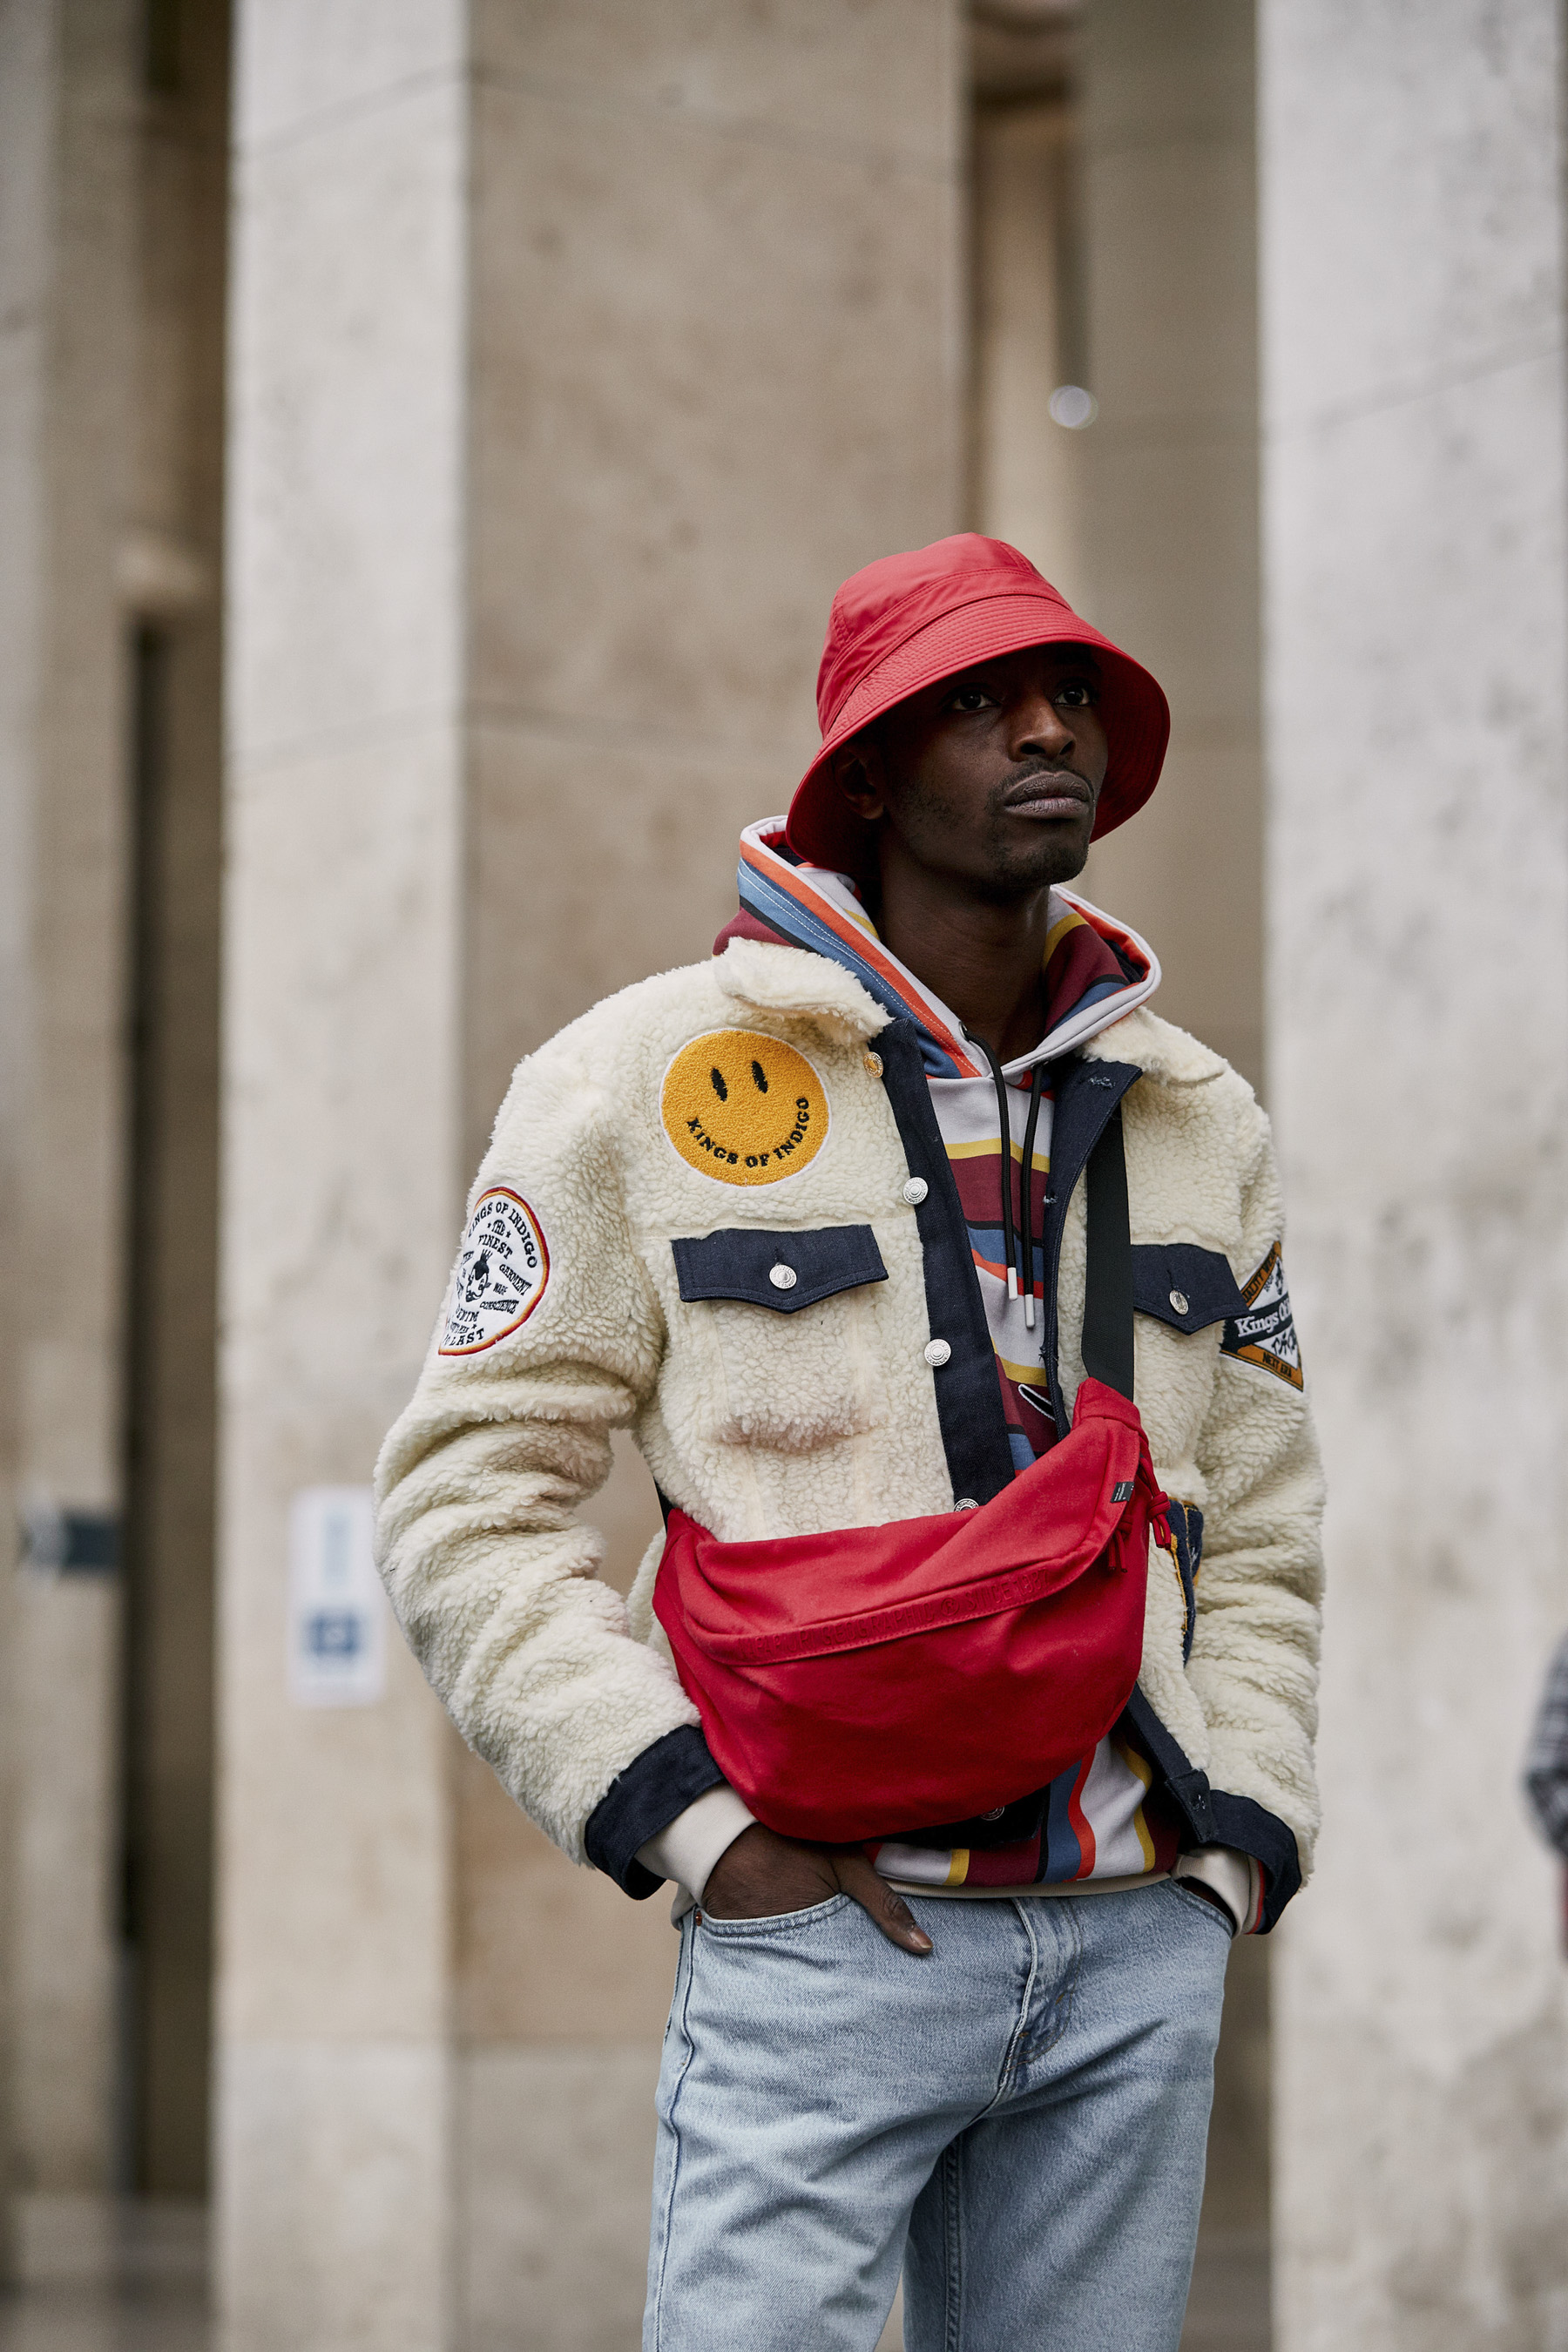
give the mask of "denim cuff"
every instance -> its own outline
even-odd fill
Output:
[[[1268,1934],[1302,1882],[1295,1836],[1283,1822],[1250,1799],[1216,1790],[1211,1794],[1215,1843],[1237,1849],[1258,1863],[1263,1875],[1262,1900],[1258,1921],[1250,1932]]]
[[[637,1860],[637,1849],[662,1832],[700,1796],[724,1780],[700,1728],[686,1725],[655,1741],[617,1775],[590,1816],[584,1834],[588,1859],[635,1899],[647,1899],[662,1882]]]

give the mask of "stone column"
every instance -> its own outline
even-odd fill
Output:
[[[3,1088],[3,1366],[0,1370],[0,1729],[6,1793],[0,1937],[5,1948],[6,2189],[18,2193],[12,2252],[24,2266],[47,2261],[62,2200],[96,2210],[116,2168],[115,1990],[119,1605],[113,1566],[121,1495],[126,680],[117,570],[133,369],[134,11],[124,0],[0,7],[0,965],[5,998]],[[31,1531],[18,1574],[16,1529],[22,1517]]]
[[[515,1058],[610,987],[704,953],[731,907],[738,826],[780,806],[815,735],[811,689],[828,597],[844,572],[960,520],[959,58],[952,0],[816,1],[771,16],[614,0],[565,9],[406,0],[342,19],[298,0],[248,0],[239,10],[230,499],[230,798],[222,1581],[220,2238],[225,2340],[237,2351],[426,2352],[442,2344],[616,2346],[635,2335],[646,2246],[651,2084],[674,1948],[658,1902],[640,1908],[552,1853],[457,1745],[398,1644],[384,1698],[351,1710],[291,1707],[285,1668],[285,1526],[298,1488],[362,1482],[416,1375],[458,1234],[463,1192]],[[632,1464],[595,1509],[625,1576],[652,1499]]]
[[[227,858],[220,1456],[217,2249],[222,2340],[247,2352],[297,2346],[426,2352],[450,2342],[450,1739],[418,1672],[397,1643],[381,1703],[332,1709],[290,1704],[287,1615],[289,1505],[303,1487],[363,1483],[420,1349],[458,1200],[463,729],[463,488],[468,97],[465,12],[456,0],[405,0],[364,15],[264,0],[237,13],[230,374]]]
[[[1562,1427],[1568,1393],[1568,546],[1564,537],[1561,15],[1547,0],[1316,6],[1268,0],[1259,14],[1268,756],[1269,1063],[1292,1219],[1288,1257],[1330,1470],[1329,1595],[1321,1746],[1325,1818],[1319,1876],[1284,1925],[1277,1984],[1278,2335],[1285,2352],[1531,2352],[1563,2341],[1568,2210],[1568,2053],[1559,1873],[1527,1826],[1518,1787],[1521,1748],[1551,1644],[1568,1622]]]

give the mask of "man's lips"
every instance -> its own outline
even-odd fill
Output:
[[[1007,812],[1038,819],[1073,818],[1085,813],[1092,806],[1092,791],[1087,781],[1069,770],[1037,772],[1006,789],[1001,803]]]

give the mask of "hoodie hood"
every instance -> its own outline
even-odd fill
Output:
[[[990,1077],[985,1059],[968,1041],[958,1017],[882,943],[852,877],[805,862],[785,842],[784,816],[753,823],[741,835],[739,875],[741,911],[714,940],[716,955],[739,937],[793,946],[827,957],[850,973],[891,1018],[910,1017],[916,1024],[928,1078],[942,1080]],[[1071,892],[1053,888],[1046,957],[1047,1032],[1032,1052],[1003,1066],[1005,1077],[1015,1080],[1033,1066],[1072,1052],[1152,996],[1162,975],[1154,952],[1140,936]]]

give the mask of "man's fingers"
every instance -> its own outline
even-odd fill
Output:
[[[833,1857],[840,1885],[860,1905],[889,1940],[914,1956],[925,1956],[934,1949],[931,1939],[916,1921],[906,1902],[879,1876],[864,1855],[839,1853]]]

